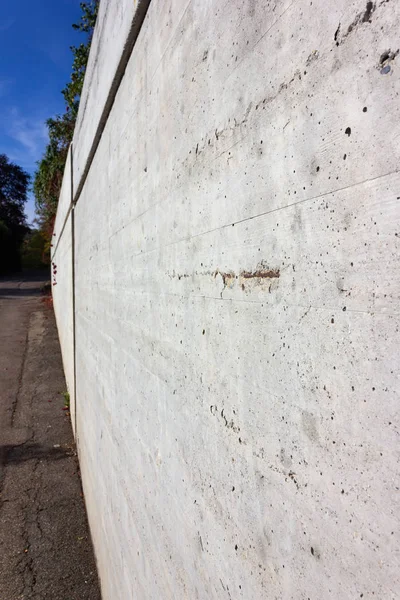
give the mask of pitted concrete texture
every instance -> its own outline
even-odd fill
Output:
[[[84,185],[74,210],[77,437],[86,501],[105,599],[326,600],[395,600],[400,588],[399,514],[399,416],[400,100],[400,3],[393,0],[270,0],[152,0],[85,179],[93,138],[94,111],[86,110],[94,98],[88,78],[73,149],[74,180]],[[97,30],[96,73],[112,64],[114,38]],[[126,3],[108,0],[109,14],[117,14]],[[63,296],[54,294],[57,310],[65,316]],[[61,277],[69,252],[56,263]],[[100,77],[93,84],[94,91],[107,80]],[[58,325],[70,327],[66,317]]]
[[[100,126],[106,120],[113,101],[114,93],[124,72],[128,58],[151,0],[101,0],[88,63],[86,70],[84,85],[74,134],[73,143],[75,148],[73,169],[74,197],[81,184],[81,180],[92,158],[92,146],[95,138],[99,141],[101,134]]]
[[[52,309],[43,302],[41,291],[43,280],[42,276],[0,281],[0,600],[101,600],[93,552],[89,534],[80,482],[79,470],[69,418],[63,410],[65,383],[62,370],[59,344]]]
[[[74,365],[74,328],[73,305],[73,262],[72,249],[73,239],[72,234],[73,212],[72,210],[66,218],[60,235],[58,239],[55,251],[52,255],[51,267],[52,291],[57,327],[59,334],[66,385],[70,398],[71,423],[75,430],[75,388]]]

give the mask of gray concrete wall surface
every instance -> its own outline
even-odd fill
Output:
[[[74,355],[74,290],[73,255],[72,176],[72,144],[68,152],[53,233],[51,251],[51,275],[53,302],[57,326],[59,334],[65,378],[69,395],[72,426],[75,432],[75,378]]]
[[[81,168],[80,193],[74,212],[77,437],[86,502],[105,600],[205,599],[300,600],[371,598],[383,600],[399,597],[399,396],[398,363],[399,336],[400,66],[399,44],[400,4],[395,2],[280,0],[272,1],[152,0],[130,57],[89,168]],[[97,33],[105,57],[110,39]],[[91,124],[85,144],[91,145]]]
[[[70,213],[67,218],[55,252],[52,258],[52,288],[53,302],[60,341],[65,378],[69,395],[71,420],[74,431],[75,429],[75,379],[74,356],[74,325],[73,302],[73,286],[72,239],[72,214]]]
[[[74,195],[79,188],[83,174],[89,166],[93,150],[93,143],[100,134],[99,128],[104,122],[111,107],[115,91],[123,74],[126,63],[149,4],[150,0],[101,0],[91,47],[77,121],[74,133],[74,186],[75,190]]]

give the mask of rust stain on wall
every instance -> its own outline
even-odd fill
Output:
[[[278,269],[258,269],[254,271],[242,271],[240,275],[244,278],[246,279],[261,278],[279,278],[280,276],[280,270]]]

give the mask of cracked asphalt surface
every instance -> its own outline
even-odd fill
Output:
[[[76,451],[69,417],[63,409],[64,401],[62,394],[66,389],[59,344],[53,310],[41,291],[47,275],[32,275],[6,280],[0,278],[0,600],[100,600],[101,596],[82,492]]]

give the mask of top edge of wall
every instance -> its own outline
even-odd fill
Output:
[[[69,148],[65,165],[62,183],[57,210],[57,212],[53,231],[51,251],[51,259],[55,256],[58,244],[62,236],[62,234],[70,209],[72,201],[72,182],[71,178],[72,164],[72,143]]]
[[[76,202],[88,171],[121,80],[151,0],[101,0],[91,46],[73,139],[74,149],[73,180],[73,197]]]

